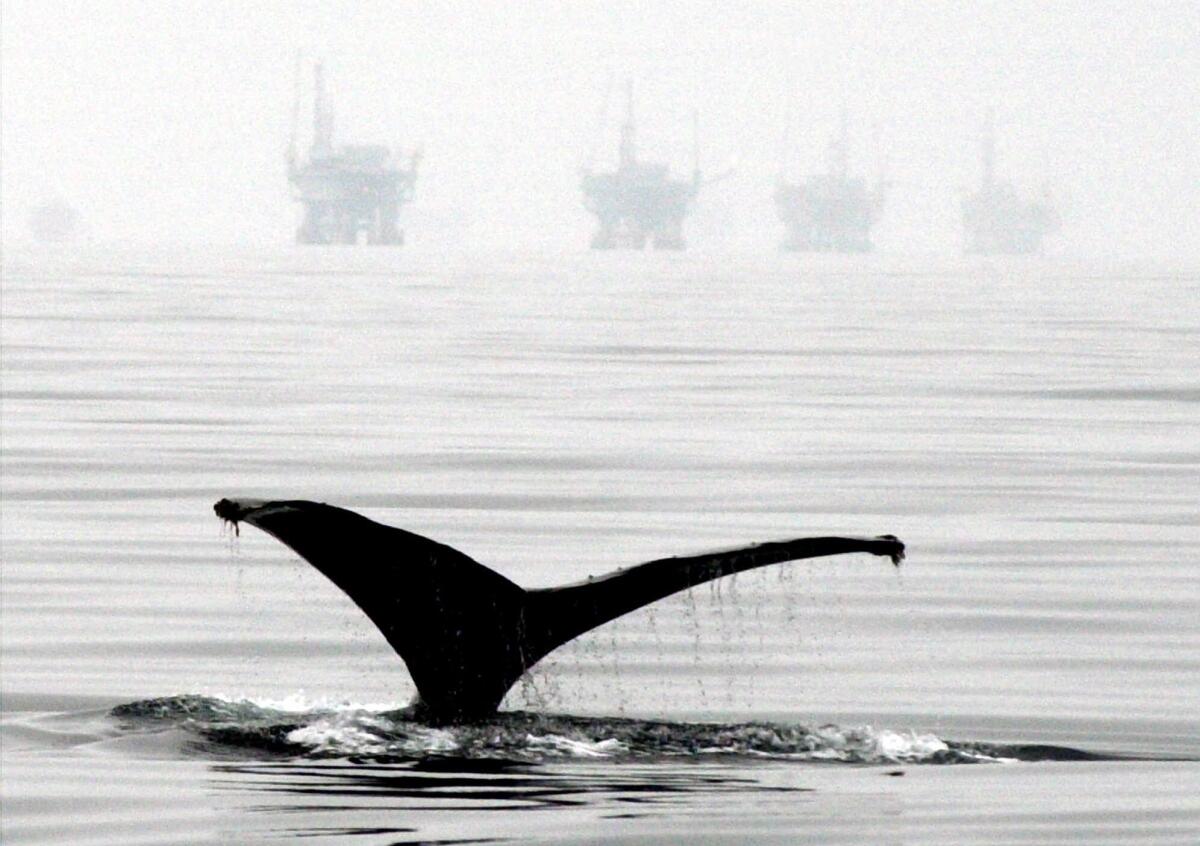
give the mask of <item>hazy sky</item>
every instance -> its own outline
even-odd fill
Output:
[[[1000,131],[999,170],[1025,192],[1051,191],[1065,222],[1047,251],[1065,255],[1148,256],[1195,261],[1200,249],[1200,2],[873,2],[849,3],[463,2],[38,2],[3,0],[3,232],[7,244],[24,239],[27,209],[43,197],[60,196],[80,208],[96,241],[288,243],[298,216],[283,172],[297,52],[324,59],[336,99],[338,139],[426,149],[416,199],[406,215],[410,240],[428,247],[443,243],[586,244],[591,223],[581,208],[577,170],[593,143],[606,87],[632,76],[637,85],[644,158],[668,159],[681,174],[690,168],[692,107],[700,111],[703,169],[732,175],[706,188],[687,229],[690,240],[720,247],[773,249],[783,237],[770,197],[781,164],[793,175],[823,167],[825,144],[844,106],[851,117],[853,168],[871,177],[883,165],[894,187],[875,241],[886,252],[956,252],[959,248],[958,206],[962,190],[978,181],[978,130],[987,105],[995,107]],[[790,156],[782,160],[784,127],[790,127]]]

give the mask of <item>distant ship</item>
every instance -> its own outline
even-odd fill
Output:
[[[1060,224],[1059,217],[1047,198],[1040,200],[1022,199],[1011,184],[997,180],[995,175],[996,141],[993,117],[989,111],[981,142],[981,182],[978,190],[963,200],[962,213],[966,252],[970,254],[997,255],[1033,254],[1042,253],[1044,237],[1058,231]]]
[[[56,199],[39,204],[30,210],[28,221],[30,232],[35,240],[44,243],[65,243],[73,241],[79,236],[81,229],[81,215],[76,209],[61,199]]]
[[[649,242],[654,249],[679,250],[687,246],[683,234],[683,222],[698,193],[701,183],[701,174],[695,162],[691,179],[672,178],[667,164],[638,161],[632,83],[628,83],[626,89],[626,114],[621,127],[617,168],[609,171],[592,171],[590,164],[583,169],[582,184],[585,208],[597,217],[598,227],[590,242],[593,249],[644,249]]]
[[[843,113],[838,134],[830,143],[828,172],[809,176],[798,182],[789,182],[781,176],[778,180],[774,197],[778,213],[788,232],[782,248],[792,251],[850,253],[861,253],[872,251],[871,230],[881,217],[886,187],[880,178],[872,188],[863,179],[851,177],[848,171],[848,134],[846,117]]]
[[[363,237],[368,244],[402,244],[405,236],[398,226],[400,207],[412,200],[420,157],[419,151],[404,158],[385,145],[333,145],[333,112],[325,92],[323,66],[318,62],[314,67],[313,139],[306,160],[297,160],[295,120],[299,110],[299,96],[296,101],[288,160],[288,176],[297,200],[304,206],[304,216],[296,234],[297,242],[303,244],[357,244]]]

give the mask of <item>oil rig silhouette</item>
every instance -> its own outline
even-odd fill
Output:
[[[590,163],[584,166],[581,185],[586,209],[597,217],[598,227],[590,242],[593,249],[644,249],[648,243],[659,250],[680,250],[686,246],[682,229],[684,220],[700,188],[701,176],[695,152],[691,180],[672,178],[668,164],[643,162],[638,159],[632,82],[627,82],[625,118],[621,126],[616,170],[594,171]],[[693,140],[695,146],[695,124],[693,120]]]
[[[358,244],[363,237],[368,244],[403,244],[404,236],[398,225],[400,207],[412,199],[421,153],[414,152],[405,158],[385,145],[346,144],[334,146],[334,112],[326,94],[323,65],[314,64],[314,96],[312,142],[305,159],[299,159],[297,153],[297,123],[300,106],[298,78],[288,156],[288,177],[296,198],[304,207],[303,219],[296,233],[296,241],[301,244]]]
[[[787,230],[783,248],[790,251],[852,253],[872,251],[871,230],[879,220],[883,207],[886,187],[881,176],[871,188],[863,179],[849,176],[849,145],[847,116],[843,110],[838,133],[829,143],[827,172],[811,175],[798,182],[789,182],[781,175],[778,180],[774,197],[778,213]]]
[[[1042,252],[1044,238],[1058,230],[1061,221],[1046,196],[1041,200],[1026,200],[1020,197],[1012,185],[997,179],[995,174],[996,138],[994,114],[988,110],[981,141],[981,179],[979,189],[962,200],[962,216],[965,239],[965,249],[968,254],[997,255],[1037,254]]]

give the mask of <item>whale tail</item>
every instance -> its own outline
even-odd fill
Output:
[[[235,525],[244,521],[276,537],[325,575],[363,610],[406,664],[420,696],[413,709],[428,720],[452,722],[487,716],[495,711],[508,690],[536,662],[562,644],[602,624],[673,593],[710,580],[773,563],[854,552],[887,556],[897,565],[904,556],[904,545],[890,534],[873,538],[820,537],[769,543],[694,556],[660,559],[561,587],[528,591],[455,549],[401,529],[383,525],[348,510],[303,500],[265,501],[221,499],[213,508],[218,516]]]

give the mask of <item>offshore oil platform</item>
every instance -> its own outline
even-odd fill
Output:
[[[701,178],[695,147],[695,126],[693,120],[693,172],[690,180],[671,177],[668,164],[643,162],[638,159],[632,81],[626,84],[625,118],[621,126],[616,170],[594,171],[590,163],[583,167],[582,186],[585,208],[598,219],[598,228],[591,240],[592,249],[644,249],[649,242],[655,250],[680,250],[686,246],[682,230],[684,220],[700,188]]]
[[[965,239],[965,249],[968,254],[998,255],[1041,254],[1044,237],[1059,230],[1059,217],[1047,198],[1029,201],[1021,198],[1011,184],[995,179],[996,137],[993,114],[989,111],[981,141],[981,182],[978,190],[963,200],[962,215]]]
[[[333,111],[325,90],[323,66],[317,62],[314,66],[314,89],[312,141],[306,159],[300,160],[297,154],[297,126],[300,104],[298,79],[288,156],[288,176],[296,198],[304,207],[303,219],[296,233],[297,242],[303,244],[358,244],[363,237],[368,244],[394,245],[403,243],[404,236],[398,225],[400,207],[412,199],[421,153],[416,151],[405,158],[385,145],[346,144],[335,146]]]
[[[849,145],[847,119],[843,111],[838,134],[829,144],[827,173],[811,175],[799,182],[789,182],[781,175],[778,179],[774,197],[779,216],[788,231],[782,248],[792,251],[850,253],[861,253],[872,251],[871,230],[879,219],[883,208],[886,187],[881,176],[870,188],[864,179],[851,177],[848,171]]]

